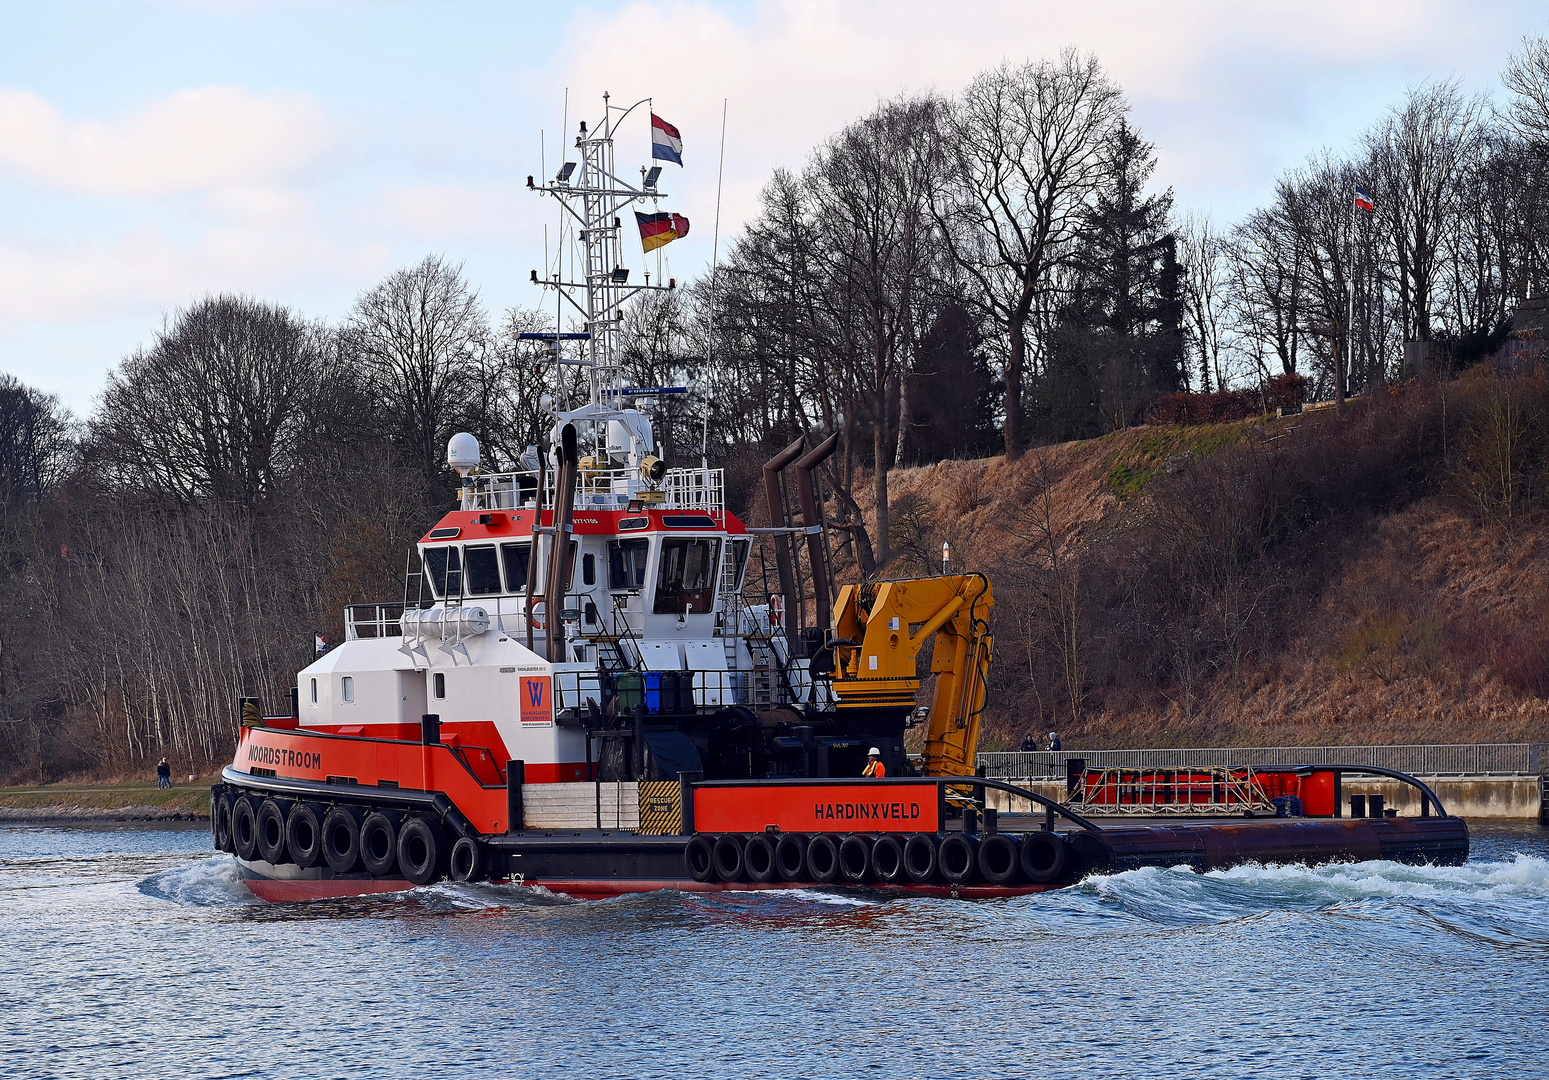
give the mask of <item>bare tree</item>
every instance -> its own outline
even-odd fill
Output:
[[[1447,231],[1457,223],[1462,181],[1483,153],[1482,99],[1464,97],[1456,81],[1425,85],[1408,91],[1405,102],[1366,138],[1376,182],[1380,220],[1385,231],[1403,320],[1402,332],[1407,339],[1432,341],[1441,258]]]
[[[974,79],[951,115],[946,142],[949,164],[935,204],[953,259],[975,284],[974,296],[987,318],[1005,334],[1005,445],[1008,458],[1018,458],[1024,449],[1022,392],[1029,353],[1027,325],[1053,268],[1069,256],[1106,170],[1101,149],[1128,109],[1120,90],[1106,76],[1096,58],[1067,49],[1056,59],[1013,67],[1007,63]]]
[[[360,297],[342,333],[347,356],[359,369],[393,442],[405,460],[428,479],[442,474],[445,441],[466,418],[477,368],[491,342],[487,320],[476,291],[464,280],[461,264],[451,266],[442,256],[431,255],[415,266],[397,271]]]
[[[277,477],[307,434],[302,420],[308,403],[332,375],[327,332],[298,319],[286,309],[237,295],[210,297],[178,313],[160,333],[154,346],[129,356],[110,377],[89,432],[90,451],[108,478],[136,489],[185,500],[207,497],[253,505],[274,493]]]
[[[915,347],[928,321],[921,309],[929,302],[928,276],[935,249],[928,193],[938,168],[936,130],[942,104],[934,98],[888,102],[842,132],[819,153],[811,169],[825,268],[840,306],[836,319],[857,348],[844,350],[853,361],[850,374],[872,429],[873,482],[876,505],[876,557],[880,566],[890,560],[888,476],[897,452],[896,426],[907,403],[902,397]]]
[[[0,373],[0,506],[13,507],[21,503],[40,501],[62,478],[72,446],[70,417],[59,406],[56,398],[26,386],[10,374]]]
[[[1511,56],[1501,78],[1512,99],[1504,112],[1504,118],[1518,136],[1527,141],[1542,144],[1549,143],[1549,37],[1525,37],[1520,50]]]
[[[1216,389],[1225,389],[1225,367],[1222,357],[1228,326],[1227,257],[1224,245],[1209,216],[1188,214],[1178,231],[1183,269],[1182,286],[1188,335],[1197,354],[1200,391],[1209,393],[1214,382]]]

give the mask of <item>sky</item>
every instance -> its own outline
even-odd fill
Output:
[[[1268,199],[1276,177],[1322,147],[1345,148],[1418,83],[1456,77],[1469,92],[1498,92],[1498,72],[1525,35],[1549,34],[1549,7],[1540,0],[1085,1],[667,0],[580,3],[303,0],[53,0],[46,4],[0,0],[0,369],[88,416],[110,370],[184,307],[211,293],[242,292],[333,323],[346,317],[357,296],[396,269],[436,252],[461,265],[491,313],[544,302],[529,277],[557,232],[558,206],[524,189],[527,174],[552,174],[560,159],[561,131],[601,118],[603,93],[625,107],[642,99],[683,132],[684,167],[666,166],[661,207],[690,217],[690,235],[646,257],[633,242],[630,266],[687,280],[705,271],[713,257],[723,108],[726,122],[718,249],[758,210],[758,192],[776,166],[799,169],[817,144],[882,101],[907,92],[956,93],[984,68],[1054,56],[1067,45],[1095,54],[1127,93],[1134,122],[1157,149],[1156,187],[1172,187],[1178,207],[1228,225]],[[648,108],[641,106],[619,128],[616,158],[626,175],[649,160]]]

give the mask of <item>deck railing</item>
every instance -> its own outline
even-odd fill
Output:
[[[1088,769],[1123,768],[1135,769],[1235,767],[1239,766],[1351,764],[1387,768],[1415,775],[1529,775],[1549,771],[1549,744],[1544,743],[1357,746],[1328,746],[995,752],[980,753],[977,758],[987,777],[1001,779],[1064,778],[1067,759],[1082,759]]]

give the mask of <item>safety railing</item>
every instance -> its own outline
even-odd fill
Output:
[[[1348,763],[1395,770],[1414,775],[1530,775],[1549,771],[1549,743],[1521,743],[1517,744],[1471,744],[1193,748],[987,752],[978,754],[978,763],[989,777],[1009,779],[1064,778],[1069,759],[1081,759],[1087,769],[1177,769],[1280,765],[1319,765]]]
[[[1274,807],[1256,773],[1250,768],[1205,768],[1146,770],[1118,767],[1084,771],[1066,801],[1071,805],[1079,805],[1087,815],[1195,816],[1274,812]]]
[[[397,637],[401,635],[400,620],[405,609],[404,603],[387,603],[348,605],[345,609],[345,640],[368,638]]]
[[[657,485],[648,484],[635,468],[584,468],[577,470],[576,509],[579,514],[587,510],[624,510],[631,501],[637,500],[653,508],[667,510],[694,510],[719,515],[725,511],[724,470],[670,468]],[[533,505],[537,497],[539,476],[531,471],[469,475],[462,481],[460,506],[464,510],[512,510]],[[543,498],[545,508],[551,504],[553,478],[551,474]]]

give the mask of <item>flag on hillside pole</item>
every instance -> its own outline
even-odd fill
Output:
[[[666,212],[647,214],[636,211],[635,214],[640,232],[644,251],[649,252],[674,240],[686,236],[689,231],[689,220],[678,214]]]
[[[1356,209],[1370,212],[1375,210],[1375,204],[1373,199],[1369,193],[1361,186],[1357,185],[1354,191],[1354,205]]]
[[[681,165],[682,142],[680,132],[674,125],[668,123],[653,112],[651,116],[652,132],[652,157],[673,162]]]

